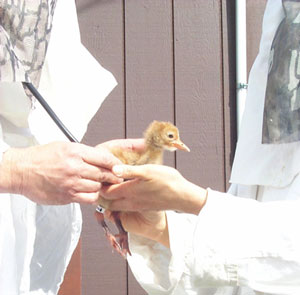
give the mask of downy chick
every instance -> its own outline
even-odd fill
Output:
[[[111,152],[125,164],[132,165],[155,164],[163,164],[163,151],[165,150],[174,151],[178,149],[190,152],[188,147],[180,140],[178,129],[171,122],[153,121],[149,126],[144,133],[145,143],[145,149],[141,152],[129,151],[117,148],[111,149]],[[119,212],[112,212],[112,216],[120,233],[114,236],[110,231],[104,219],[103,213],[96,211],[95,215],[98,221],[102,226],[108,239],[110,242],[113,248],[125,258],[127,253],[131,254],[128,245],[128,233],[124,230],[119,217]]]

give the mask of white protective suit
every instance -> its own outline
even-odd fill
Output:
[[[128,260],[135,277],[149,294],[156,295],[170,294],[174,295],[195,294],[241,295],[266,294],[300,294],[300,142],[277,144],[262,144],[262,122],[264,107],[264,102],[268,73],[270,49],[277,29],[284,17],[283,4],[281,0],[269,0],[265,12],[259,53],[250,73],[248,95],[233,167],[230,192],[224,194],[209,189],[207,203],[198,216],[168,212],[167,216],[170,240],[170,250],[159,244],[130,234],[130,248],[133,255]],[[300,14],[296,20],[300,22]],[[221,286],[223,288],[208,288]]]
[[[41,206],[20,195],[1,194],[0,201],[0,294],[6,295],[33,294],[57,294],[67,266],[78,241],[81,230],[81,214],[79,204],[74,204],[59,206]],[[82,138],[87,128],[88,122],[99,108],[103,100],[116,85],[116,81],[110,73],[103,69],[81,44],[75,4],[75,0],[63,0],[58,2],[54,15],[52,32],[45,64],[43,68],[39,85],[39,90],[61,119],[78,140]],[[22,147],[59,140],[67,140],[38,103],[32,108],[30,99],[26,96],[21,83],[0,82],[0,146],[2,153],[9,147]]]

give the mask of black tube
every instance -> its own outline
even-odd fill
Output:
[[[32,83],[24,82],[23,83],[23,84],[32,94],[39,102],[43,107],[45,110],[53,120],[60,129],[71,142],[79,142],[73,135],[66,127],[58,117],[45,100],[38,91],[33,85]]]

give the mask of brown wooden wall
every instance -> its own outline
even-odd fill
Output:
[[[236,139],[235,122],[235,0],[76,0],[83,43],[103,66],[112,72],[118,81],[118,85],[108,97],[90,124],[83,142],[92,145],[115,138],[141,137],[143,131],[153,119],[172,121],[179,127],[182,139],[191,149],[191,153],[166,154],[165,163],[175,167],[188,179],[199,185],[223,191],[227,189]],[[82,206],[84,224],[81,241],[68,272],[60,295],[93,295],[98,294],[121,295],[141,295],[146,294],[137,284],[124,260],[112,252],[93,217],[93,207]],[[257,53],[261,27],[261,19],[266,0],[247,0],[248,42],[249,65]]]

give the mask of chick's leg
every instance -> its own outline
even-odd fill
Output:
[[[95,215],[96,218],[98,223],[101,225],[105,233],[107,239],[111,245],[117,252],[123,256],[124,256],[124,254],[121,247],[116,238],[111,232],[106,222],[105,221],[104,214],[99,212],[100,211],[95,211],[94,215]]]
[[[119,244],[122,250],[123,256],[126,256],[127,252],[130,256],[131,254],[128,242],[128,234],[125,230],[122,224],[120,219],[119,212],[112,212],[112,216],[117,227],[119,232],[120,233],[115,236],[118,238],[119,242]]]

